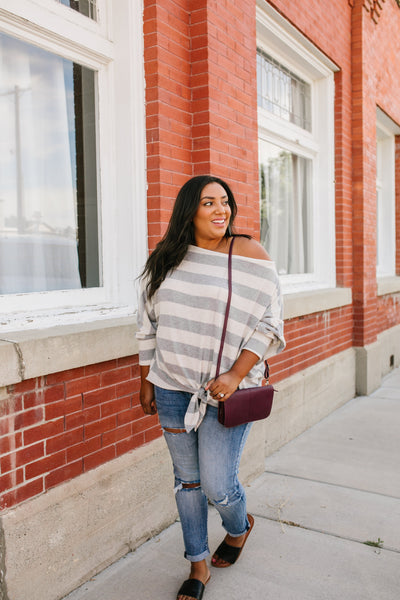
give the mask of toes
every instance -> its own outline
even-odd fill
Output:
[[[226,561],[225,561],[217,556],[216,556],[212,558],[212,564],[215,566],[221,566],[223,567],[228,565],[229,563]]]

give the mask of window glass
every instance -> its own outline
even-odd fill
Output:
[[[267,3],[263,3],[263,8],[257,4],[257,88],[259,147],[259,169],[261,242],[277,265],[284,293],[292,293],[336,286],[335,253],[334,125],[334,73],[338,68]]]
[[[55,0],[62,4],[71,8],[92,19],[97,21],[96,8],[96,0]]]
[[[41,49],[8,36],[0,34],[0,211],[0,294],[6,294],[96,287],[101,285],[98,225],[96,146],[96,79],[94,71]]]
[[[395,191],[394,174],[395,152],[394,135],[387,131],[380,128],[378,123],[377,130],[377,178],[376,185],[377,207],[377,225],[376,229],[377,241],[377,276],[391,276],[395,275]]]
[[[311,181],[312,161],[261,139],[259,144],[260,172],[261,226],[261,242],[276,262],[278,271],[280,275],[309,273],[312,269],[311,224]]]
[[[258,105],[283,119],[295,124],[308,131],[311,131],[311,86],[293,73],[277,61],[266,54],[262,50],[258,49],[257,57],[258,83]]]

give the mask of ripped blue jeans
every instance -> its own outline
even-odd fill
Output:
[[[250,527],[247,517],[245,492],[238,478],[239,465],[241,456],[251,425],[247,424],[232,428],[226,428],[219,423],[217,417],[217,408],[208,405],[205,417],[197,431],[192,430],[190,433],[165,431],[167,429],[184,430],[184,418],[191,394],[186,392],[166,390],[155,386],[156,403],[160,421],[173,463],[175,479],[175,495],[182,528],[185,548],[185,557],[192,562],[201,561],[209,555],[207,524],[209,499],[221,516],[223,528],[233,537],[243,535]]]

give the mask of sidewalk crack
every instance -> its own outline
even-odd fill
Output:
[[[352,537],[348,537],[330,532],[329,531],[311,527],[288,520],[282,520],[278,518],[270,517],[263,515],[256,515],[252,514],[258,518],[263,518],[276,523],[284,524],[290,527],[300,528],[305,530],[335,538],[349,541],[357,543],[362,545],[366,545],[365,541]],[[400,549],[393,548],[389,546],[382,546],[374,549],[375,553],[380,554],[379,552],[384,550],[393,553],[400,554]]]
[[[320,480],[292,474],[277,472],[279,471],[270,471],[266,470],[264,473],[301,480],[324,485],[340,488],[346,489],[362,493],[370,494],[393,499],[400,500],[400,497],[382,493],[375,491],[365,489],[357,488],[352,486]]]

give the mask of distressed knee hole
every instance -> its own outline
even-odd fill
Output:
[[[200,482],[193,482],[189,483],[179,483],[174,489],[174,491],[175,495],[178,491],[185,490],[195,490],[200,489]]]
[[[199,488],[200,486],[200,482],[195,482],[191,483],[183,483],[182,486],[183,489],[192,489]]]
[[[212,500],[212,503],[217,506],[228,506],[229,502],[229,498],[227,494],[220,500]]]
[[[186,433],[186,430],[183,428],[163,428],[163,431],[170,433],[176,434],[181,433]]]

